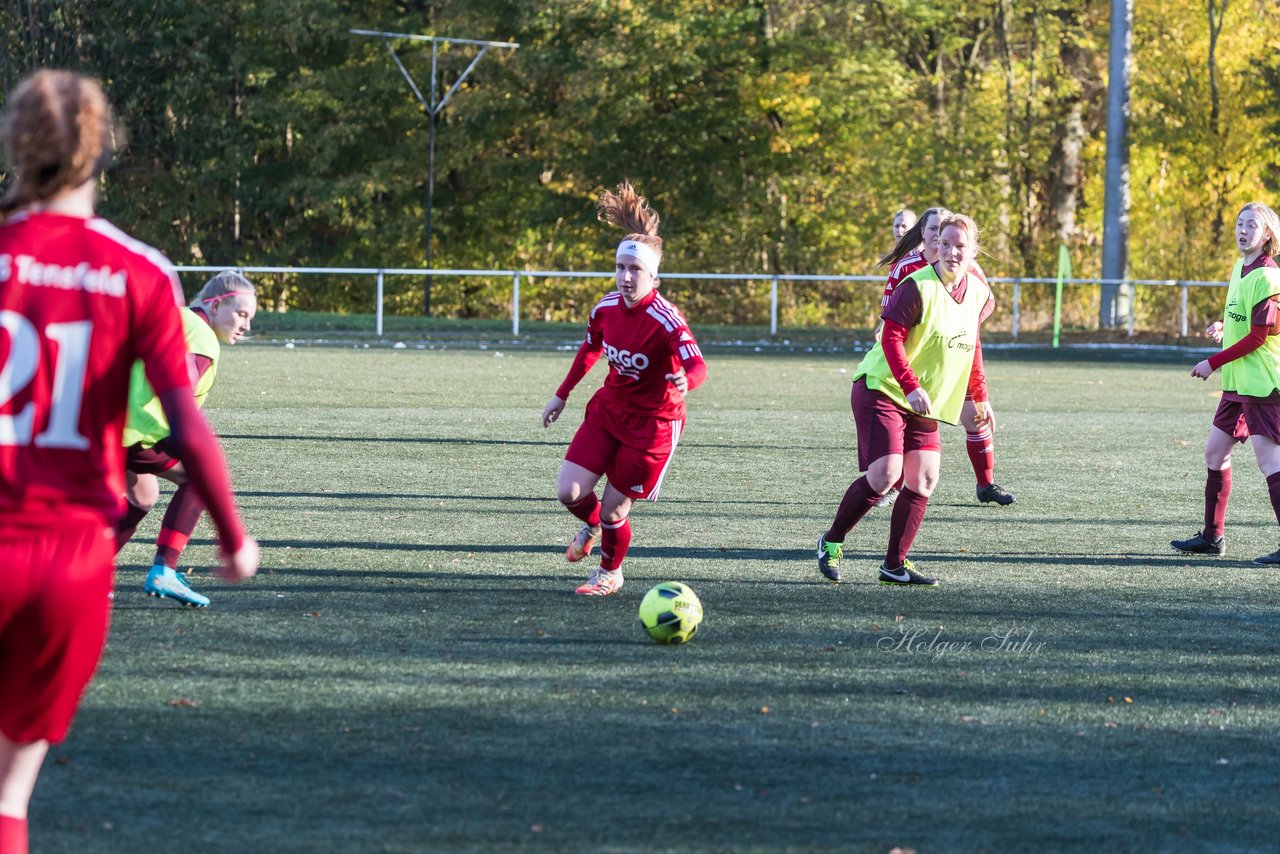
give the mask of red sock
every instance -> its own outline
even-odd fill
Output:
[[[189,540],[189,536],[169,529],[162,528],[157,538],[155,555],[153,559],[153,564],[163,564],[171,569],[176,569],[181,555]]]
[[[902,488],[905,481],[905,471],[898,479],[894,485],[893,485],[892,489],[901,491]]]
[[[160,532],[157,538],[157,550],[153,563],[163,563],[170,568],[176,568],[182,552],[185,548],[204,508],[202,502],[190,484],[183,484],[174,493],[165,514]]]
[[[600,526],[600,503],[595,493],[591,492],[574,502],[565,502],[564,505],[573,515],[592,527]]]
[[[976,433],[966,431],[966,448],[979,488],[985,488],[993,482],[994,460],[993,435],[991,429],[988,427]]]
[[[0,854],[28,854],[28,827],[26,819],[4,815],[0,815]]]
[[[1280,523],[1280,471],[1267,477],[1268,490],[1271,503],[1277,518],[1278,523]]]
[[[862,476],[851,484],[846,490],[830,528],[823,537],[827,542],[842,543],[848,533],[875,504],[881,496],[870,486],[866,476]]]
[[[904,487],[893,507],[890,524],[888,547],[886,554],[885,566],[892,570],[902,565],[920,528],[929,498]]]
[[[1203,535],[1206,539],[1215,540],[1224,534],[1225,518],[1232,482],[1231,467],[1220,470],[1208,470],[1205,488],[1205,506]],[[1276,506],[1275,490],[1271,485],[1271,478],[1268,478],[1269,488],[1272,492],[1272,505]]]
[[[631,539],[631,529],[628,517],[616,522],[601,522],[602,534],[600,547],[601,555],[600,568],[608,570],[615,570],[620,568],[629,546]]]
[[[129,541],[135,533],[137,527],[150,511],[141,509],[126,501],[125,513],[115,526],[116,551],[120,551]]]

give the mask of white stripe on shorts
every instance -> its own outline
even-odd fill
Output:
[[[674,456],[682,432],[684,420],[674,420],[669,422],[671,433],[671,445],[670,452],[661,472],[653,489],[646,500],[651,501],[656,501],[664,478],[667,471]]]

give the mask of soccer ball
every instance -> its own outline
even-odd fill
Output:
[[[699,599],[689,587],[679,582],[663,582],[650,589],[643,598],[639,610],[639,620],[650,636],[660,644],[682,644],[693,638],[703,617],[703,611]]]

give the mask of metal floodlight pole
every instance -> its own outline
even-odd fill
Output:
[[[1129,94],[1132,66],[1132,34],[1133,0],[1112,0],[1108,92],[1108,104],[1102,260],[1102,278],[1120,280],[1127,278],[1130,195],[1129,146],[1128,141]],[[1099,326],[1104,329],[1116,326],[1120,320],[1117,309],[1121,286],[1115,283],[1102,284],[1099,312]],[[1132,314],[1131,303],[1127,313]]]
[[[425,228],[425,253],[427,270],[432,268],[432,221],[434,197],[435,145],[437,119],[447,102],[481,60],[489,48],[517,49],[520,45],[516,43],[477,40],[353,29],[349,29],[350,34],[379,38],[383,41],[393,60],[428,116],[429,129],[428,177]],[[437,100],[438,42],[479,46],[479,51],[466,69],[443,96]],[[413,41],[427,41],[431,43],[431,70],[429,98],[425,98],[396,52],[392,43],[392,39],[405,39]],[[424,315],[430,315],[431,287],[431,276],[425,278]]]

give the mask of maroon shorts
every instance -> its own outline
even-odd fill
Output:
[[[1273,403],[1254,403],[1228,399],[1224,396],[1220,402],[1213,418],[1213,426],[1233,437],[1238,442],[1245,442],[1250,436],[1259,435],[1267,438],[1280,445],[1280,405]]]
[[[170,454],[169,440],[167,437],[151,447],[145,447],[139,443],[129,447],[126,452],[126,470],[136,474],[161,474],[175,467],[181,461]]]
[[[566,452],[565,459],[597,474],[604,474],[616,490],[632,498],[656,501],[664,475],[674,455],[684,424],[683,420],[670,420],[628,413],[593,399],[587,405],[584,419]]]
[[[868,388],[863,377],[852,384],[851,405],[856,425],[859,471],[867,471],[874,461],[890,454],[902,455],[910,451],[937,450],[941,448],[937,421],[923,417],[902,408],[880,392]]]
[[[113,531],[105,526],[78,524],[55,530],[0,531],[0,731],[13,742],[24,743],[45,739],[55,743],[64,739],[79,702],[101,657],[107,630],[115,548]]]

